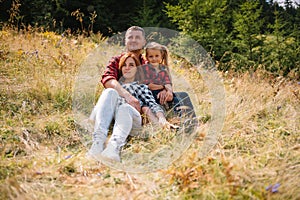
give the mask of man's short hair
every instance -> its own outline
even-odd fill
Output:
[[[141,31],[144,38],[145,38],[145,33],[144,29],[138,26],[132,26],[128,28],[125,35],[126,36],[128,31]]]

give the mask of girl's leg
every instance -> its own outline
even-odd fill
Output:
[[[154,113],[153,113],[149,107],[142,107],[142,112],[144,116],[144,123],[142,124],[145,124],[149,122],[153,124],[158,124],[158,119]]]
[[[132,128],[137,129],[141,128],[142,121],[140,113],[134,108],[128,104],[122,104],[117,110],[115,116],[115,122],[112,135],[108,142],[107,146],[101,155],[116,161],[120,162],[120,152],[121,148],[125,145],[127,137],[132,130]]]
[[[96,158],[100,155],[103,150],[103,147],[105,142],[107,138],[108,131],[110,124],[111,123],[117,106],[118,98],[119,96],[116,90],[109,88],[103,91],[97,102],[97,103],[94,108],[90,117],[90,119],[94,120],[95,122],[93,136],[93,143],[88,153],[88,156],[92,156],[92,157]]]

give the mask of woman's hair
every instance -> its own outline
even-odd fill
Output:
[[[142,80],[144,77],[142,72],[141,67],[138,67],[141,65],[140,61],[136,55],[130,52],[129,52],[125,53],[125,54],[121,56],[119,63],[119,71],[121,78],[123,78],[122,69],[122,68],[125,64],[126,60],[130,57],[134,60],[137,67],[136,78],[137,82],[138,80]]]
[[[147,50],[149,49],[160,50],[160,51],[162,55],[162,64],[168,66],[168,51],[167,47],[156,42],[151,42],[147,44],[145,48],[146,52],[146,58],[148,53]]]

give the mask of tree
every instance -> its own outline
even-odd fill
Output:
[[[180,0],[178,5],[166,4],[166,12],[168,16],[172,22],[177,24],[179,28],[184,34],[188,35],[201,44],[215,59],[219,59],[230,45],[230,32],[227,27],[230,19],[228,14],[228,8],[226,5],[227,0],[196,0],[190,1],[184,0]]]
[[[248,60],[253,62],[256,58],[254,57],[253,50],[259,43],[259,39],[256,37],[260,34],[260,30],[263,23],[263,20],[259,17],[261,17],[261,7],[259,7],[259,5],[257,1],[246,1],[240,6],[240,10],[234,12],[234,25],[233,23],[235,33],[236,33],[234,42],[239,54],[245,55]]]
[[[267,70],[275,74],[280,75],[286,76],[293,70],[299,71],[299,57],[300,53],[299,42],[299,29],[294,32],[288,36],[286,36],[289,31],[290,30],[286,28],[290,26],[284,19],[280,11],[274,10],[275,20],[274,24],[269,25],[273,30],[272,34],[269,35],[264,43],[263,51],[264,53],[263,59],[263,63]],[[299,23],[295,25],[299,27]]]

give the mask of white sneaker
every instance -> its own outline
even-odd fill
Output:
[[[87,152],[86,156],[89,158],[91,158],[99,160],[102,152],[103,152],[104,147],[102,146],[104,146],[103,142],[97,141],[93,142],[93,143],[89,151]]]
[[[101,156],[117,162],[121,162],[120,155],[120,148],[118,147],[114,144],[110,142],[107,145],[107,146],[101,154]]]

